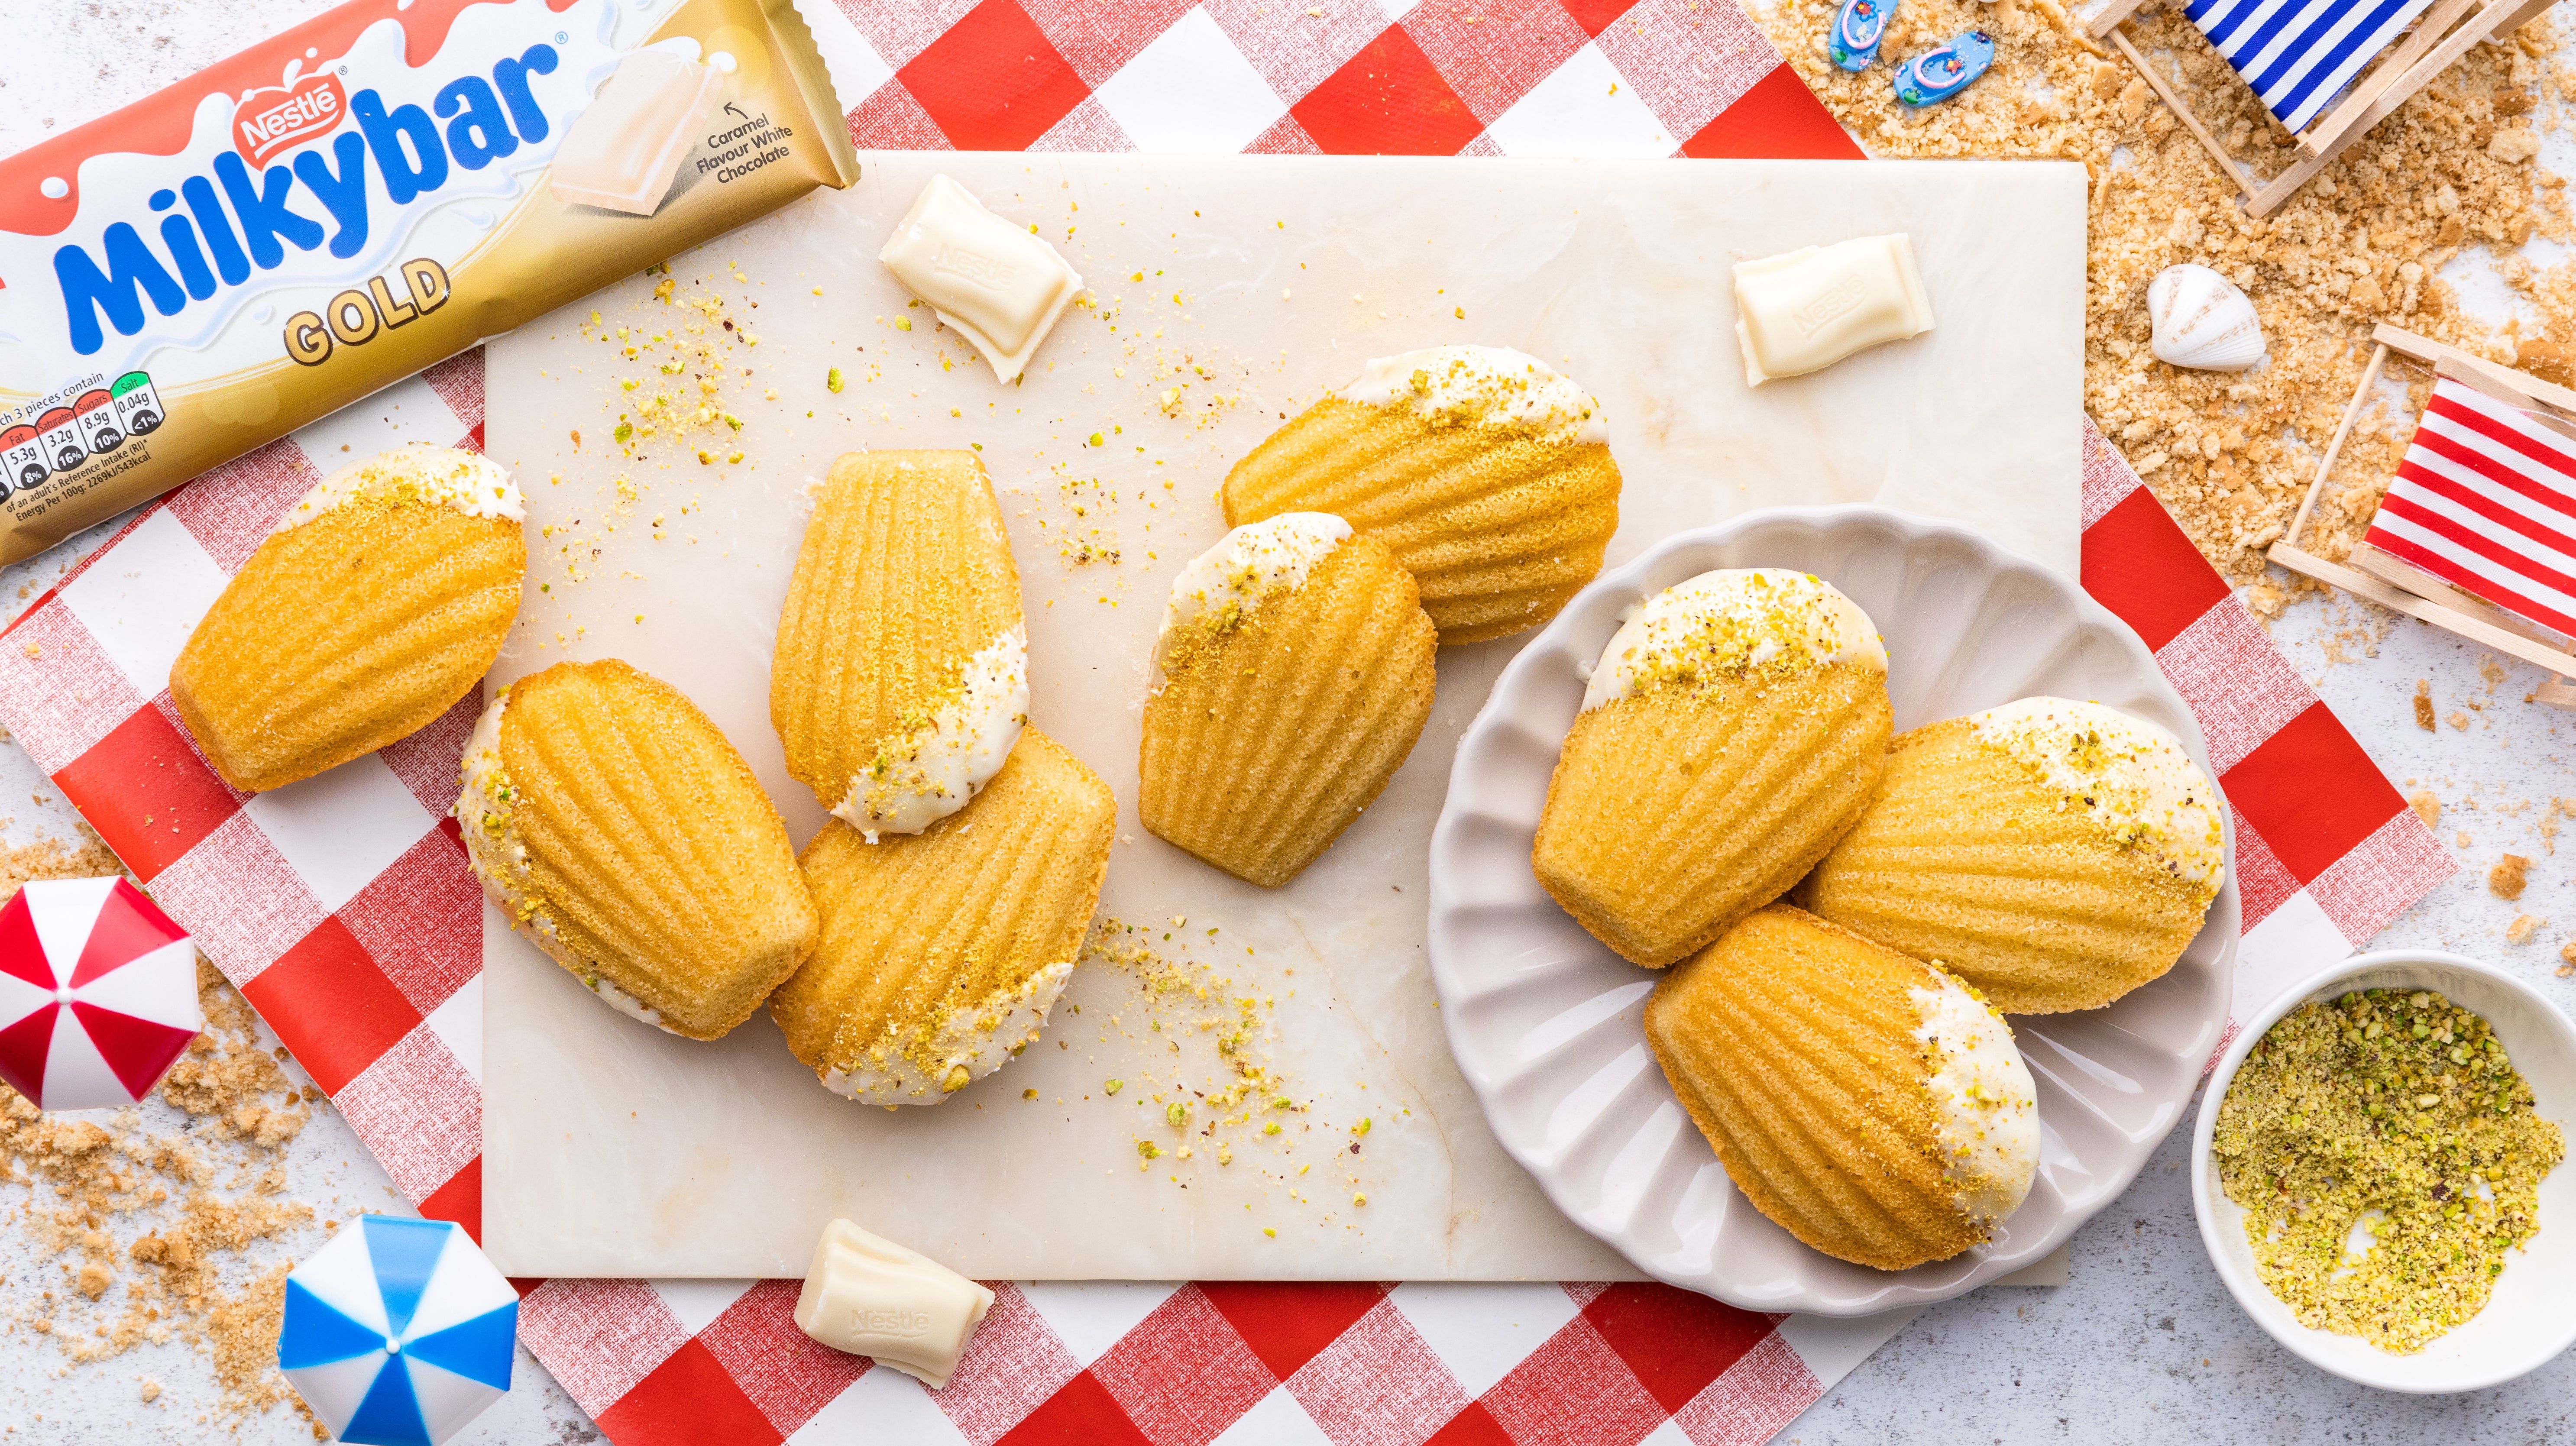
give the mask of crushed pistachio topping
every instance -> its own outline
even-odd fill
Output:
[[[1731,679],[1787,680],[1839,661],[1885,671],[1885,648],[1867,617],[1838,590],[1813,575],[1769,568],[1711,571],[1669,588],[1640,604],[1611,639],[1598,664],[1586,675],[1585,711],[1623,698],[1663,690],[1688,690]]]
[[[1584,389],[1537,358],[1510,348],[1453,344],[1368,361],[1360,377],[1336,394],[1345,401],[1408,410],[1430,428],[1505,428],[1533,435],[1542,442],[1564,445],[1605,444],[1607,439],[1600,403]]]
[[[2038,1163],[2040,1135],[2034,1083],[2003,1015],[1970,985],[1933,964],[1926,982],[1909,991],[1918,1011],[1919,1027],[1913,1031],[1934,1109],[1938,1160],[1953,1191],[1953,1203],[1982,1237],[2020,1206],[2030,1188]]]
[[[411,447],[388,451],[348,467],[313,485],[278,521],[274,530],[284,531],[340,508],[426,505],[447,507],[473,517],[524,521],[523,499],[516,483],[504,468],[480,455],[445,447]]]
[[[986,786],[1007,760],[1026,723],[1029,706],[1025,628],[1015,623],[983,649],[953,665],[940,687],[900,715],[896,731],[881,739],[832,812],[875,844],[881,832],[915,834],[961,808]]]
[[[2225,843],[2216,788],[2174,735],[2149,721],[2099,703],[2035,696],[1974,715],[1969,722],[1980,740],[2016,758],[2041,785],[2059,794],[2058,809],[2086,809],[2116,848],[2145,851],[2176,876],[2198,887],[2202,900],[2214,897],[2224,879]]]
[[[1155,667],[1163,673],[1187,650],[1236,630],[1265,604],[1302,584],[1314,566],[1353,533],[1348,523],[1336,516],[1320,513],[1287,513],[1233,528],[1218,543],[1185,565],[1172,584],[1156,649]]]
[[[2532,1093],[2485,1020],[2433,992],[2373,989],[2306,1003],[2273,1026],[2245,1057],[2222,1102],[2211,1146],[2225,1194],[2240,1207],[2259,1276],[2303,1326],[2362,1338],[2392,1354],[2413,1353],[2480,1312],[2514,1250],[2538,1233],[2538,1183],[2566,1154],[2562,1131],[2535,1113]]]
[[[826,1088],[858,1102],[883,1106],[936,1103],[999,1068],[1037,1039],[1072,973],[1075,961],[1067,960],[1043,966],[1014,987],[998,989],[980,1000],[963,996],[961,983],[909,1010],[845,1063],[824,1065],[817,1074]]]

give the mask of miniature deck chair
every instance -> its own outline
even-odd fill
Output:
[[[2374,329],[2375,351],[2288,532],[2268,550],[2271,561],[2556,673],[2533,697],[2559,707],[2576,707],[2576,655],[2568,647],[2576,628],[2576,393],[2438,342],[2383,324]],[[2339,453],[2392,351],[2435,369],[2436,384],[2409,447],[2370,527],[2345,566],[2314,556],[2299,545]]]
[[[2267,184],[2258,187],[2221,146],[2163,73],[2142,56],[2119,28],[2146,0],[2113,0],[2087,27],[2091,36],[2111,40],[2245,194],[2249,214],[2268,215],[2359,138],[2484,38],[2501,40],[2549,7],[2553,0],[2178,0],[2185,12],[2297,143],[2298,159]]]

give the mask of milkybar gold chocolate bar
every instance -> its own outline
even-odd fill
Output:
[[[824,64],[790,0],[355,0],[116,113],[0,162],[0,478],[0,562],[14,561],[520,323],[822,188],[852,185],[859,170]]]

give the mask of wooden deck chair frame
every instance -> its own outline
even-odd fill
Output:
[[[2365,542],[2356,544],[2347,563],[2339,564],[2307,552],[2300,544],[2338,457],[2390,355],[2396,353],[2542,420],[2576,441],[2576,392],[2394,326],[2379,324],[2373,332],[2374,352],[2287,532],[2268,551],[2269,560],[2289,570],[2345,590],[2495,650],[2550,670],[2554,675],[2533,694],[2534,701],[2576,709],[2576,656],[2565,637],[2490,603]]]
[[[2258,186],[2216,139],[2178,92],[2173,84],[2134,47],[2121,27],[2146,0],[2113,0],[2086,27],[2092,38],[2109,38],[2212,156],[2220,171],[2244,193],[2248,212],[2257,218],[2268,215],[2335,159],[2338,154],[2410,98],[2481,40],[2505,41],[2524,24],[2549,8],[2553,0],[2436,0],[2412,28],[2357,77],[2341,100],[2297,135],[2298,159],[2268,183]]]

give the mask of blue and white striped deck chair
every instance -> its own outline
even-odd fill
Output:
[[[2177,91],[2176,83],[2137,51],[2120,28],[2144,0],[2109,0],[2086,25],[2088,34],[2112,41],[2215,159],[2222,173],[2244,192],[2250,216],[2268,215],[2358,139],[2483,38],[2502,39],[2549,7],[2553,0],[2178,0],[2184,12],[2297,142],[2298,158],[2259,186],[2245,166],[2226,152]]]
[[[2430,7],[2432,0],[2189,0],[2184,10],[2286,130],[2296,135],[2322,114],[2365,65]]]

